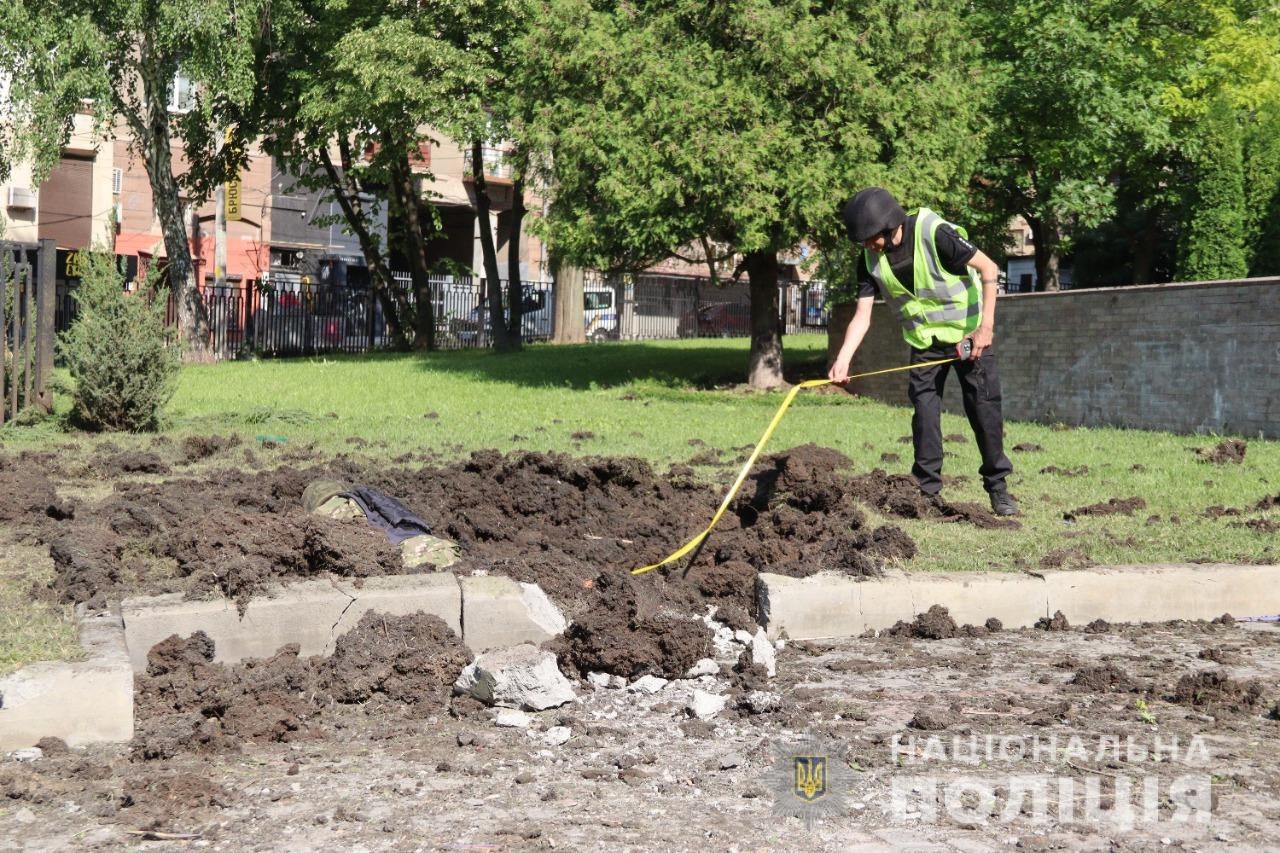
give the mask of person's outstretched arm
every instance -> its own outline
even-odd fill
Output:
[[[850,364],[855,353],[865,336],[870,326],[874,297],[857,298],[854,316],[846,329],[844,341],[827,375],[834,382],[842,384],[848,380]]]

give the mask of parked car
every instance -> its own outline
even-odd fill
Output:
[[[741,303],[712,303],[698,307],[697,313],[697,333],[699,337],[725,337],[746,336],[750,334],[750,305]]]

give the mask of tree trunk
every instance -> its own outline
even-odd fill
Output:
[[[1052,213],[1042,218],[1025,213],[1023,215],[1032,229],[1035,253],[1036,291],[1060,291],[1060,278],[1059,269],[1060,263],[1061,227]]]
[[[482,142],[477,139],[472,143],[472,166],[476,199],[476,213],[480,233],[490,323],[496,350],[504,352],[514,348],[509,341],[503,308],[503,299],[492,226],[490,220],[490,202],[484,175]]]
[[[576,344],[585,342],[584,309],[584,273],[583,268],[564,262],[557,253],[552,254],[552,266],[554,311],[553,316],[553,344]]]
[[[402,249],[408,259],[415,301],[413,349],[418,350],[435,350],[435,327],[434,302],[429,279],[429,267],[426,255],[426,242],[418,193],[407,150],[402,146],[397,146],[389,131],[383,131],[384,148],[396,151],[391,167],[391,200],[400,214],[404,229]]]
[[[359,193],[359,188],[353,183],[348,155],[343,147],[343,168],[341,172],[333,162],[327,146],[319,148],[319,158],[329,180],[331,189],[348,225],[357,237],[363,255],[371,271],[371,288],[382,306],[395,349],[405,349],[408,345],[404,323],[410,316],[410,307],[404,297],[394,286],[394,280],[381,249],[370,228]]]
[[[179,338],[184,347],[184,358],[202,363],[212,360],[211,332],[207,311],[199,290],[182,210],[178,183],[173,173],[168,106],[168,88],[171,80],[153,54],[150,37],[143,40],[139,64],[143,93],[143,116],[131,116],[130,123],[137,135],[153,196],[153,203],[160,223],[168,261],[167,276],[177,311]]]
[[[782,338],[779,327],[778,282],[779,269],[776,254],[772,251],[759,251],[746,254],[744,265],[750,278],[751,344],[748,371],[748,383],[752,388],[767,389],[779,387],[784,383],[782,370],[783,364]]]
[[[513,186],[510,232],[508,242],[508,300],[509,312],[508,335],[512,350],[521,350],[523,339],[522,321],[523,313],[523,289],[520,265],[521,258],[520,241],[523,219],[526,212],[523,200],[523,178],[518,171]]]

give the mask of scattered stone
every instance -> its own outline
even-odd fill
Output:
[[[734,631],[733,637],[735,641],[743,645],[751,645],[754,636],[749,632],[744,630]]]
[[[703,720],[694,719],[690,719],[680,723],[680,728],[687,738],[702,739],[709,739],[715,736],[716,728],[712,722]]]
[[[456,737],[457,746],[463,747],[472,745],[475,741],[475,737],[473,733],[467,732],[459,732]]]
[[[24,807],[17,810],[13,815],[15,821],[22,824],[29,824],[35,822],[37,818],[34,812],[30,808]]]
[[[9,757],[13,760],[24,763],[34,762],[40,760],[44,754],[42,749],[38,747],[30,747],[13,751],[9,753]]]
[[[719,665],[715,660],[708,658],[703,658],[696,662],[686,673],[686,678],[696,678],[707,675],[718,675],[720,671]]]
[[[605,689],[613,686],[613,680],[617,677],[608,673],[600,672],[589,672],[586,678],[591,687],[598,689]]]
[[[532,721],[529,715],[520,710],[508,709],[503,709],[498,712],[495,719],[495,725],[499,727],[510,728],[527,728]]]
[[[686,707],[690,715],[701,720],[713,718],[723,710],[727,703],[728,697],[721,695],[713,694],[700,690],[695,690],[693,696],[689,701]]]
[[[631,692],[650,694],[655,694],[661,690],[668,684],[668,680],[657,676],[649,675],[645,675],[631,683],[626,689]]]
[[[774,712],[782,708],[783,699],[779,694],[767,691],[753,690],[740,697],[736,706],[739,710],[750,715],[756,715]]]
[[[744,757],[739,753],[735,752],[731,752],[720,755],[716,760],[717,764],[720,770],[726,770],[742,766],[746,761]]]
[[[766,670],[769,677],[776,677],[776,651],[771,641],[769,641],[763,628],[758,628],[756,634],[751,639],[752,664],[763,666]]]
[[[556,726],[548,729],[543,735],[542,739],[543,743],[549,746],[560,746],[567,742],[572,736],[572,730],[566,726]]]
[[[471,695],[486,704],[537,711],[562,705],[576,698],[573,687],[559,670],[555,655],[537,648],[531,644],[522,644],[513,648],[484,653],[463,670],[455,684],[455,692]]]

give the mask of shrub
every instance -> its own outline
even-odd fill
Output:
[[[60,337],[60,348],[74,381],[72,420],[86,429],[118,431],[143,431],[157,428],[161,409],[173,395],[180,358],[177,346],[166,346],[164,338],[164,294],[156,289],[154,272],[134,294],[125,292],[123,278],[110,254],[90,252],[80,284],[73,293],[79,311],[70,329]]]

